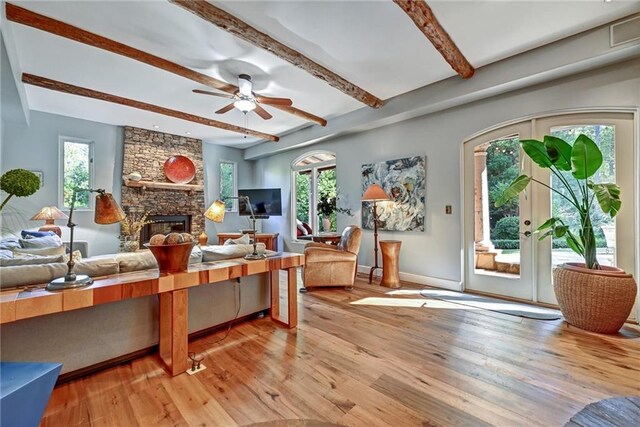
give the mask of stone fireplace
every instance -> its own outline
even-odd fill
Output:
[[[181,228],[197,236],[204,230],[204,215],[205,205],[203,189],[186,191],[179,186],[172,188],[153,188],[149,185],[145,188],[129,187],[123,184],[122,189],[122,206],[125,213],[138,216],[148,212],[149,219],[157,222],[145,228],[141,234],[141,243],[147,242],[152,235],[158,233],[166,234],[174,229]],[[203,185],[204,181],[202,145],[202,140],[126,126],[124,130],[123,175],[126,176],[133,172],[139,172],[142,176],[142,182],[161,183],[169,183],[164,173],[163,167],[166,160],[173,155],[187,156],[194,163],[196,170],[196,176],[189,184]]]

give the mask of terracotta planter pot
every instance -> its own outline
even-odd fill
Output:
[[[575,326],[588,331],[609,334],[615,333],[621,328],[628,317],[635,302],[637,286],[633,277],[620,269],[612,267],[602,267],[602,270],[593,270],[585,268],[584,264],[574,263],[567,263],[556,268],[553,273],[554,289],[560,308],[567,322]]]

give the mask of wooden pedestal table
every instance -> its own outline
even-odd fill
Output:
[[[399,256],[401,245],[401,241],[391,240],[383,240],[379,242],[382,254],[383,268],[382,267],[383,273],[380,285],[383,286],[393,288],[397,288],[401,287],[399,273]]]

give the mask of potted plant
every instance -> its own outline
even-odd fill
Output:
[[[519,142],[527,156],[539,167],[549,169],[561,184],[561,188],[554,188],[527,175],[521,175],[515,178],[496,202],[497,207],[516,197],[533,181],[550,189],[568,202],[579,219],[580,226],[579,230],[572,230],[561,217],[552,217],[539,226],[534,233],[541,233],[539,241],[548,237],[565,238],[568,247],[585,259],[583,263],[566,263],[554,269],[553,276],[554,291],[561,310],[568,323],[589,331],[605,333],[615,333],[622,327],[634,304],[636,293],[636,284],[632,276],[617,268],[602,266],[598,263],[596,252],[596,239],[592,222],[593,201],[597,201],[604,214],[614,218],[621,208],[620,187],[614,183],[595,183],[591,179],[599,170],[603,162],[602,154],[596,143],[585,135],[580,134],[572,145],[559,138],[547,135],[543,140],[523,140]]]
[[[13,196],[20,197],[26,197],[35,193],[40,187],[40,180],[38,176],[32,172],[24,169],[15,169],[5,172],[0,178],[0,189],[8,194],[7,196],[0,205],[0,212]]]
[[[331,230],[331,221],[330,217],[336,210],[336,199],[332,197],[326,196],[322,196],[319,201],[317,207],[318,213],[322,215],[322,227],[323,231],[327,232]]]

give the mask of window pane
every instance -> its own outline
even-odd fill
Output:
[[[519,173],[519,136],[511,136],[497,139],[477,146],[474,152],[474,200],[475,208],[474,227],[476,274],[499,275],[503,277],[518,278],[520,269],[520,222],[519,199],[515,198],[500,207],[495,207],[495,202]]]
[[[235,206],[236,202],[235,199],[230,199],[230,197],[234,197],[236,193],[235,184],[235,163],[227,162],[220,162],[220,197],[225,202],[227,211],[235,211]]]
[[[71,207],[74,190],[78,188],[90,188],[90,145],[86,143],[81,143],[65,141],[63,151],[64,164],[63,165],[63,191],[64,207]],[[85,192],[77,193],[75,208],[89,208],[89,193]]]
[[[295,176],[296,180],[296,209],[297,219],[301,222],[311,226],[310,221],[310,196],[311,174],[308,170],[304,172],[296,172]]]
[[[603,163],[601,169],[589,179],[597,183],[604,182],[616,182],[615,159],[615,127],[611,125],[574,125],[570,126],[551,128],[551,134],[572,144],[580,134],[584,134],[593,140],[601,150],[603,157]],[[601,265],[611,266],[615,265],[615,220],[601,210],[599,205],[596,201],[592,206],[592,223],[595,234],[598,260]],[[575,235],[579,235],[580,225],[579,219],[570,203],[563,197],[553,191],[552,196],[552,216],[561,218],[571,229]],[[565,238],[552,238],[552,265],[555,267],[566,262],[584,262],[583,258],[569,248]],[[552,174],[551,186],[567,196],[571,196],[556,176]],[[580,194],[576,181],[569,172],[563,172],[575,194]]]

